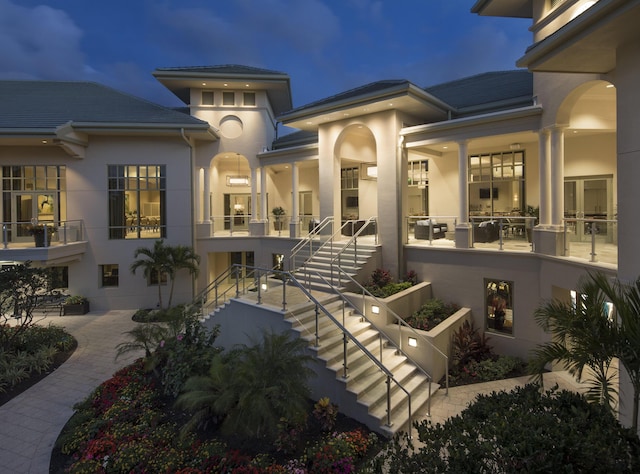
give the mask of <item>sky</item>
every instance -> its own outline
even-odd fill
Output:
[[[166,106],[183,105],[151,75],[156,68],[237,64],[284,72],[291,77],[293,106],[298,107],[374,81],[389,79],[407,79],[421,88],[484,72],[516,69],[515,63],[531,43],[530,20],[482,17],[469,12],[476,0],[108,0],[0,0],[0,79],[76,80],[97,82]]]

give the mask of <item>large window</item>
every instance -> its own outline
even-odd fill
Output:
[[[524,209],[524,174],[525,170],[524,157],[524,151],[516,151],[474,155],[469,156],[468,174],[469,190],[469,210],[471,215],[508,215],[521,214]]]
[[[138,238],[166,238],[166,208],[165,204],[166,178],[165,166],[159,165],[110,165],[108,169],[109,209],[109,239]]]
[[[41,223],[48,223],[57,225],[62,221],[66,220],[66,168],[62,166],[2,166],[2,221],[10,224],[7,228],[9,240],[16,241],[27,239],[32,240],[27,228],[28,224],[35,220]]]

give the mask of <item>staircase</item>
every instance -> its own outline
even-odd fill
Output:
[[[339,384],[337,390],[345,393],[339,403],[341,411],[365,424],[371,429],[390,437],[400,430],[408,431],[417,414],[425,414],[429,397],[439,388],[438,384],[430,383],[428,375],[395,349],[381,333],[354,311],[340,295],[328,295],[322,299],[322,307],[339,322],[343,321],[344,311],[344,328],[359,342],[351,341],[346,344],[346,352],[342,329],[323,311],[318,312],[318,331],[316,339],[316,305],[312,303],[287,314],[287,320],[303,339],[308,340],[320,363],[324,365],[325,376]],[[387,373],[371,360],[370,354],[380,361]],[[347,368],[345,373],[344,360],[345,352],[347,359]],[[389,405],[390,409],[389,417],[386,410]],[[365,348],[366,352],[360,349],[359,345]]]
[[[358,243],[356,247],[349,241],[342,242],[338,241],[329,246],[323,246],[306,260],[304,264],[293,273],[296,278],[305,285],[308,289],[327,292],[341,291],[345,290],[346,279],[333,269],[339,267],[348,275],[357,280],[362,276],[360,271],[366,271],[368,262],[378,253],[378,247],[371,244],[364,244]],[[326,282],[333,283],[333,286],[327,284]]]

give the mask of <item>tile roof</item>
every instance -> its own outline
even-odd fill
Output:
[[[201,127],[207,123],[193,117],[96,83],[84,82],[30,81],[0,80],[0,129],[53,129],[70,121],[97,124],[103,123],[144,124],[176,124]]]
[[[488,72],[424,88],[426,92],[458,109],[462,109],[486,105],[489,109],[491,104],[495,104],[520,100],[525,103],[531,103],[533,95],[533,74],[526,70],[513,70],[509,71]]]

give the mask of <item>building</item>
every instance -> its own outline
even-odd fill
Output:
[[[0,80],[0,156],[4,250],[0,250],[0,261],[31,261],[58,268],[71,293],[87,295],[96,309],[125,308],[156,304],[156,287],[128,270],[135,249],[162,238],[171,244],[192,245],[203,258],[198,281],[180,280],[174,300],[186,302],[234,263],[267,268],[288,268],[288,256],[318,222],[331,216],[335,226],[375,218],[380,264],[398,278],[411,269],[431,283],[438,297],[471,308],[476,323],[492,333],[492,343],[498,351],[524,357],[546,337],[531,317],[541,300],[554,297],[570,299],[580,277],[596,269],[628,281],[640,275],[640,259],[635,240],[640,190],[635,184],[640,156],[639,36],[640,0],[479,0],[470,8],[474,14],[532,19],[533,42],[512,71],[490,72],[426,88],[406,81],[382,80],[294,109],[287,73],[234,65],[156,69],[154,77],[184,102],[184,110],[170,110],[95,84]],[[49,247],[34,247],[25,225],[33,218],[58,228]],[[497,326],[489,299],[498,294],[506,299],[507,321]],[[274,207],[284,208],[284,220],[271,215]],[[282,125],[297,130],[283,135]]]

